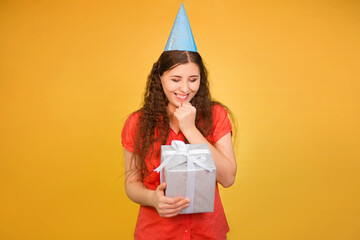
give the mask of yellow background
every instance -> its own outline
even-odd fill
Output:
[[[238,129],[236,148],[238,167],[236,183],[230,188],[220,190],[231,231],[227,238],[231,240],[360,240],[360,96],[360,3],[356,1],[265,1],[213,1],[199,0],[184,2],[197,46],[208,67],[213,97],[230,107],[236,117]],[[140,107],[147,74],[163,50],[180,5],[179,0],[125,1],[69,1],[10,1],[2,0],[0,4],[0,234],[1,240],[47,240],[82,239],[93,240],[132,239],[138,206],[127,198],[124,191],[123,162],[120,133],[127,115]]]

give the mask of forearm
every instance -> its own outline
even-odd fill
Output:
[[[149,206],[154,207],[154,197],[155,191],[148,189],[143,183],[139,181],[135,181],[131,182],[130,181],[126,181],[125,186],[127,196],[134,202],[144,206]]]
[[[236,162],[231,160],[230,158],[224,155],[224,154],[211,144],[206,139],[197,128],[193,128],[195,129],[190,129],[187,131],[183,132],[186,138],[191,144],[206,143],[208,144],[210,150],[215,164],[217,169],[217,174],[216,178],[219,183],[223,186],[225,187],[229,187],[233,184],[235,180],[236,170],[237,169]]]

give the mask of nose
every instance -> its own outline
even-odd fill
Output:
[[[187,80],[183,80],[180,87],[180,91],[184,93],[187,93],[189,89],[188,82]]]

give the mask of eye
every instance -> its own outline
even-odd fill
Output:
[[[199,79],[195,78],[197,79],[190,79],[190,82],[195,82]]]
[[[177,79],[170,79],[175,82],[179,82],[181,80]]]

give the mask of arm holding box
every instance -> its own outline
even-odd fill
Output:
[[[160,216],[165,217],[171,217],[176,215],[180,213],[184,208],[188,207],[189,199],[184,199],[180,196],[176,197],[167,197],[164,195],[165,183],[159,185],[155,191],[147,188],[141,180],[141,176],[139,171],[134,170],[134,166],[131,166],[131,161],[132,153],[124,148],[125,172],[125,187],[127,196],[134,202],[144,206],[150,206],[156,208]]]

